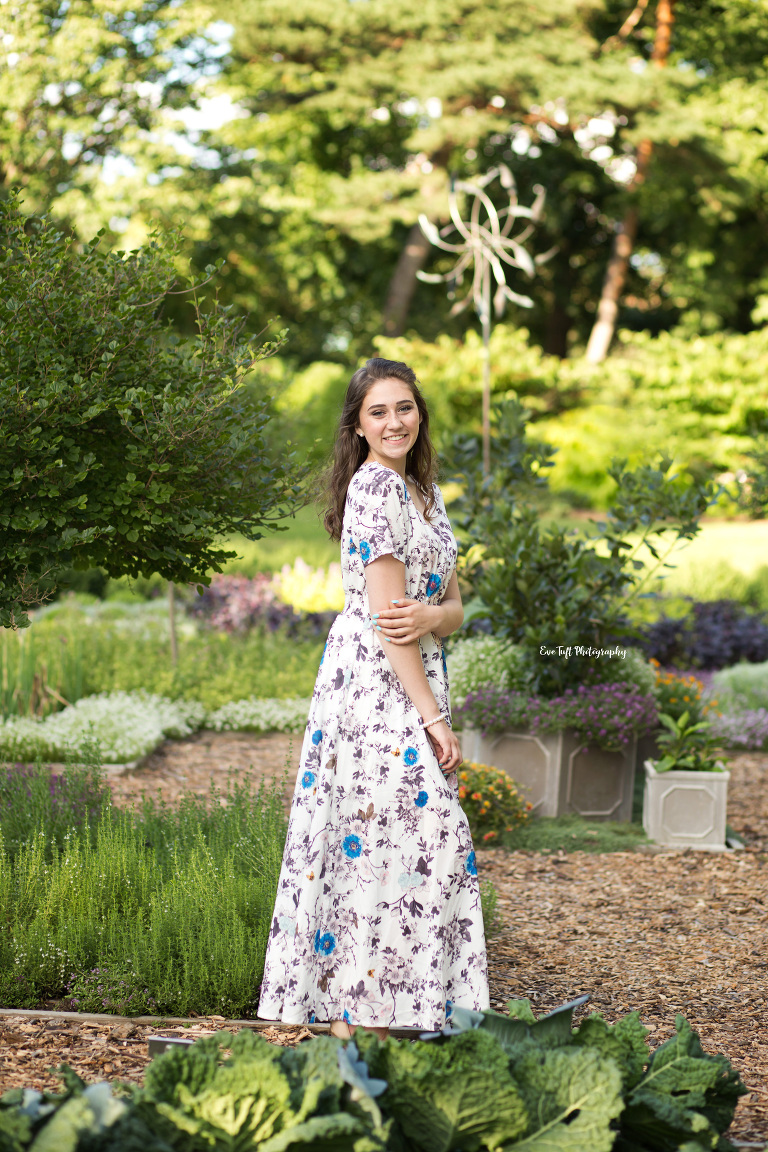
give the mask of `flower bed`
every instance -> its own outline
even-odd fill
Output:
[[[166,738],[182,739],[202,727],[225,730],[302,732],[306,724],[310,702],[309,698],[236,700],[209,713],[202,704],[194,701],[172,700],[152,694],[115,692],[86,697],[73,705],[40,720],[27,717],[11,717],[0,725],[0,760],[26,762],[38,759],[55,762],[82,755],[90,742],[97,741],[105,763],[128,763],[148,755]]]
[[[619,683],[568,688],[561,696],[550,698],[526,695],[520,692],[506,692],[490,685],[468,694],[462,707],[456,709],[457,721],[486,735],[516,728],[527,728],[534,734],[559,732],[570,729],[584,738],[586,742],[607,750],[618,750],[629,745],[636,736],[651,730],[656,725],[657,709],[654,697]]]

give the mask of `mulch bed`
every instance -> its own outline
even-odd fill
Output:
[[[491,1004],[502,1011],[509,998],[529,997],[539,1014],[585,991],[592,995],[586,1011],[601,1011],[610,1022],[636,1008],[655,1046],[673,1034],[675,1013],[681,1012],[699,1033],[706,1051],[724,1053],[740,1071],[750,1093],[741,1101],[730,1137],[758,1144],[768,1138],[768,753],[746,753],[733,757],[728,820],[747,844],[746,851],[731,853],[682,852],[543,855],[531,852],[477,851],[480,876],[492,880],[497,891],[502,930],[489,939]],[[140,1080],[148,1061],[146,1045],[148,1035],[203,1035],[217,1026],[209,1020],[187,1029],[152,1029],[143,1026],[34,1023],[0,1018],[0,1086],[55,1087],[56,1081],[50,1069],[65,1060],[85,1079]],[[207,795],[211,777],[223,788],[230,765],[238,774],[251,769],[255,778],[278,776],[290,765],[284,803],[289,807],[301,745],[299,737],[203,732],[186,741],[168,742],[135,771],[110,780],[116,804],[127,804],[144,789],[173,802],[185,789]],[[299,1028],[274,1028],[263,1033],[271,1042],[296,1044],[308,1035]]]

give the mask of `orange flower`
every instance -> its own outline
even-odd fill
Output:
[[[496,831],[489,831],[483,835],[483,841],[487,841],[494,838],[498,835]]]
[[[374,977],[375,971],[374,969],[370,969],[367,974],[368,974],[369,977]]]
[[[466,787],[460,786],[458,791],[459,799],[462,800],[466,797],[467,792]]]
[[[479,792],[474,792],[471,797],[473,800],[477,801],[481,801],[482,799],[482,794]]]

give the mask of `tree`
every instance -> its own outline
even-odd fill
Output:
[[[363,6],[334,4],[331,0],[299,0],[288,8],[271,0],[234,0],[225,9],[235,28],[231,59],[220,82],[235,102],[251,113],[216,134],[232,151],[228,171],[235,201],[241,189],[243,211],[214,219],[212,236],[238,260],[227,281],[242,295],[244,269],[271,281],[270,305],[304,334],[318,320],[339,347],[350,341],[352,355],[368,347],[375,332],[398,333],[410,319],[425,336],[445,326],[439,309],[423,290],[414,293],[415,277],[431,254],[414,227],[420,213],[445,223],[449,177],[475,178],[502,159],[526,167],[530,160],[510,150],[511,127],[535,107],[567,91],[573,127],[622,94],[629,105],[638,80],[612,56],[602,59],[588,22],[601,3],[547,0],[533,11],[524,0],[462,0],[414,5],[406,0],[373,0]],[[248,226],[257,202],[268,209],[270,222],[261,214]],[[205,260],[215,251],[203,246]],[[606,180],[593,161],[598,180]],[[590,204],[588,186],[581,199]]]
[[[124,160],[142,156],[156,171],[180,159],[178,152],[156,135],[168,111],[190,105],[196,98],[195,81],[212,69],[211,46],[202,31],[212,18],[210,6],[191,0],[181,4],[158,0],[21,0],[0,9],[0,196],[12,188],[23,189],[28,210],[49,212],[77,227],[94,214],[94,199],[105,191],[100,179],[104,159],[118,157]]]
[[[268,403],[251,398],[243,386],[246,373],[279,345],[240,341],[240,324],[214,299],[203,312],[201,296],[193,291],[197,337],[182,341],[161,318],[163,302],[174,283],[178,238],[126,254],[105,252],[99,238],[81,248],[74,245],[47,219],[24,218],[16,197],[0,206],[0,624],[25,625],[27,608],[41,601],[63,568],[101,566],[112,576],[159,573],[170,580],[209,584],[207,573],[235,554],[216,542],[224,534],[238,532],[254,540],[306,500],[300,487],[308,472],[279,446],[271,455],[266,442]]]

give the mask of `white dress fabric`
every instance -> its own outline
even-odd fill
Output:
[[[371,624],[364,566],[388,553],[405,563],[406,596],[428,603],[440,603],[455,567],[458,550],[437,484],[431,524],[418,512],[398,472],[374,462],[365,462],[352,477],[346,499],[340,552],[346,606],[332,624],[321,660],[304,737],[268,946],[258,1016],[295,1024],[340,1019],[363,1026],[442,1028],[455,1005],[477,1010],[489,1008],[486,949],[474,849],[468,823],[459,802],[457,774],[444,776],[418,713],[389,662],[384,641]],[[430,634],[419,641],[425,671],[439,711],[449,713],[447,670],[441,643]]]

